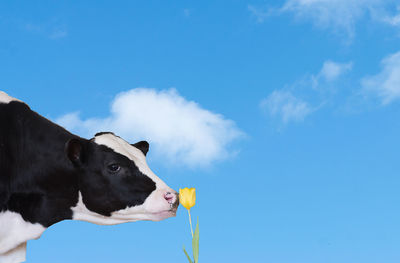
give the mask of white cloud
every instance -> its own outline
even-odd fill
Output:
[[[225,159],[231,155],[228,145],[243,135],[234,122],[221,115],[205,109],[195,102],[186,100],[174,89],[160,91],[144,88],[138,88],[119,93],[112,102],[110,115],[105,118],[91,118],[82,120],[77,112],[64,115],[56,120],[59,124],[85,137],[91,137],[98,131],[112,131],[129,141],[133,142],[144,139],[150,142],[152,150],[166,162],[173,162],[190,166],[206,166],[217,160]]]
[[[339,78],[339,77],[345,73],[349,72],[352,68],[352,62],[344,63],[339,63],[328,60],[329,61],[325,61],[323,65],[321,70],[317,76],[318,78],[322,78],[329,82],[334,81]]]
[[[291,121],[302,121],[308,115],[312,112],[310,105],[306,102],[300,99],[295,97],[291,92],[287,91],[274,90],[268,97],[262,101],[260,106],[265,110],[269,112],[270,115],[274,117],[278,117],[282,119],[283,123],[287,123]]]
[[[363,88],[364,93],[377,95],[381,100],[383,105],[386,105],[400,98],[400,51],[385,58],[381,61],[382,69],[379,73],[373,76],[369,76],[365,77],[361,80],[361,84]]]
[[[301,19],[311,20],[316,27],[333,30],[338,33],[345,33],[350,40],[354,37],[356,24],[363,18],[365,17],[381,22],[396,26],[400,25],[400,14],[395,15],[391,14],[394,6],[397,2],[396,0],[286,0],[284,4],[278,8],[269,8],[266,12],[263,8],[252,6],[248,8],[258,18],[258,22],[263,22],[266,18],[272,14],[292,13],[296,18]]]

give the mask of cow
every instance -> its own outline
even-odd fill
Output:
[[[132,144],[110,132],[100,132],[90,139],[85,139],[73,134],[30,109],[27,104],[0,91],[0,263],[17,263],[25,261],[27,240],[38,239],[45,230],[52,225],[63,220],[80,220],[102,225],[111,225],[142,220],[158,221],[175,216],[179,203],[177,193],[156,176],[145,162],[149,146],[148,142],[142,141]]]

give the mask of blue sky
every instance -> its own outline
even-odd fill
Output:
[[[400,7],[395,1],[363,0],[288,0],[284,1],[133,1],[27,2],[0,2],[0,88],[11,95],[25,101],[37,112],[64,125],[79,135],[90,138],[94,130],[111,129],[131,141],[146,139],[151,143],[148,161],[151,168],[173,188],[196,187],[198,199],[192,215],[200,218],[200,262],[347,263],[399,262],[400,226],[399,136],[400,132]],[[52,226],[39,240],[28,243],[28,262],[167,262],[186,262],[181,245],[190,243],[186,211],[180,208],[177,217],[160,222],[139,222],[114,226],[99,226],[83,222],[63,222]]]

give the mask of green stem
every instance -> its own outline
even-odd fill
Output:
[[[188,209],[189,219],[191,231],[192,239],[193,237],[193,232],[192,223],[190,209]]]

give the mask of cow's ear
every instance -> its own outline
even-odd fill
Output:
[[[68,157],[71,161],[73,163],[76,165],[80,165],[83,161],[84,152],[83,154],[84,147],[84,143],[83,141],[79,139],[73,138],[68,141],[65,146],[65,150]]]
[[[142,151],[145,156],[146,156],[147,153],[149,149],[149,143],[146,141],[141,141],[134,144],[130,144],[133,146],[137,148]]]

